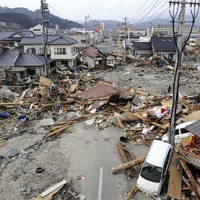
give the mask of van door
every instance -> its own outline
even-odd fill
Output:
[[[180,143],[182,139],[186,138],[187,137],[194,135],[193,134],[189,132],[184,128],[179,128],[181,129],[177,129],[175,132],[175,143]]]
[[[172,149],[170,148],[167,155],[163,168],[163,178],[162,176],[163,182],[164,182],[166,178],[168,172],[169,166],[171,159]]]

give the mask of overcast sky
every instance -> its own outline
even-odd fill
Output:
[[[160,13],[164,12],[166,14],[162,14],[161,17],[164,16],[164,17],[168,15],[168,9],[169,5],[168,1],[164,0],[75,0],[69,1],[71,0],[45,0],[49,5],[49,9],[51,13],[65,19],[76,21],[80,20],[84,21],[86,15],[87,17],[88,13],[91,20],[99,20],[97,19],[106,20],[110,19],[122,21],[123,17],[128,17],[128,20],[135,18],[137,19],[139,18],[141,19],[146,16],[143,20],[150,18],[152,19],[157,17]],[[10,8],[20,7],[24,7],[29,9],[33,11],[40,8],[41,0],[0,0],[2,7],[6,6]]]

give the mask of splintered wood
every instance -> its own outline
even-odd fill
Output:
[[[170,177],[168,187],[168,193],[167,191],[168,196],[169,196],[176,199],[181,199],[181,189],[182,183],[181,185],[182,181],[181,182],[182,178],[182,168],[178,167],[179,162],[179,158],[177,154],[177,153],[174,152],[173,155],[171,162],[170,169]]]

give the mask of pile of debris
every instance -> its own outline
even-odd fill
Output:
[[[151,95],[145,90],[124,87],[120,88],[111,82],[105,81],[103,77],[98,77],[95,72],[90,72],[87,70],[81,73],[76,73],[71,76],[63,77],[54,76],[46,77],[40,77],[38,81],[28,87],[7,86],[3,84],[0,90],[0,96],[1,100],[0,107],[0,117],[2,125],[0,129],[0,144],[6,144],[6,141],[20,133],[22,134],[29,129],[29,124],[39,120],[51,118],[51,122],[28,130],[34,134],[39,132],[43,134],[43,138],[44,142],[60,138],[63,132],[73,132],[73,124],[77,122],[84,122],[89,125],[94,124],[99,131],[109,126],[116,126],[122,129],[124,134],[119,138],[121,142],[133,141],[137,144],[144,144],[149,146],[154,139],[161,139],[163,135],[167,132],[169,125],[172,103],[172,96],[169,90],[163,96]],[[199,119],[200,100],[199,96],[182,96],[179,102],[177,111],[178,117],[176,123],[177,124],[187,121],[195,120]],[[123,163],[132,162],[132,164],[120,169],[127,169],[135,165],[143,162],[145,158],[136,159],[126,147],[123,147],[121,143],[116,143],[122,159]],[[128,177],[131,178],[135,176],[139,173],[140,169],[137,165],[132,170],[127,170]],[[180,160],[181,165],[186,171],[184,160]],[[185,144],[182,150],[182,158],[185,151]],[[143,64],[147,65],[147,61],[142,60]],[[190,190],[194,185],[190,187],[187,185]]]

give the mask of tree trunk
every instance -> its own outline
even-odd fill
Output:
[[[127,163],[128,162],[128,158],[126,156],[125,151],[124,151],[122,146],[120,142],[117,142],[116,144],[121,158],[123,163]],[[126,172],[129,178],[133,178],[134,175],[133,174],[131,170],[129,169],[127,169]]]
[[[137,159],[126,163],[118,166],[117,167],[113,167],[112,169],[112,173],[114,174],[122,170],[127,169],[136,165],[143,163],[145,159],[145,157],[141,157],[143,158],[139,158]]]

